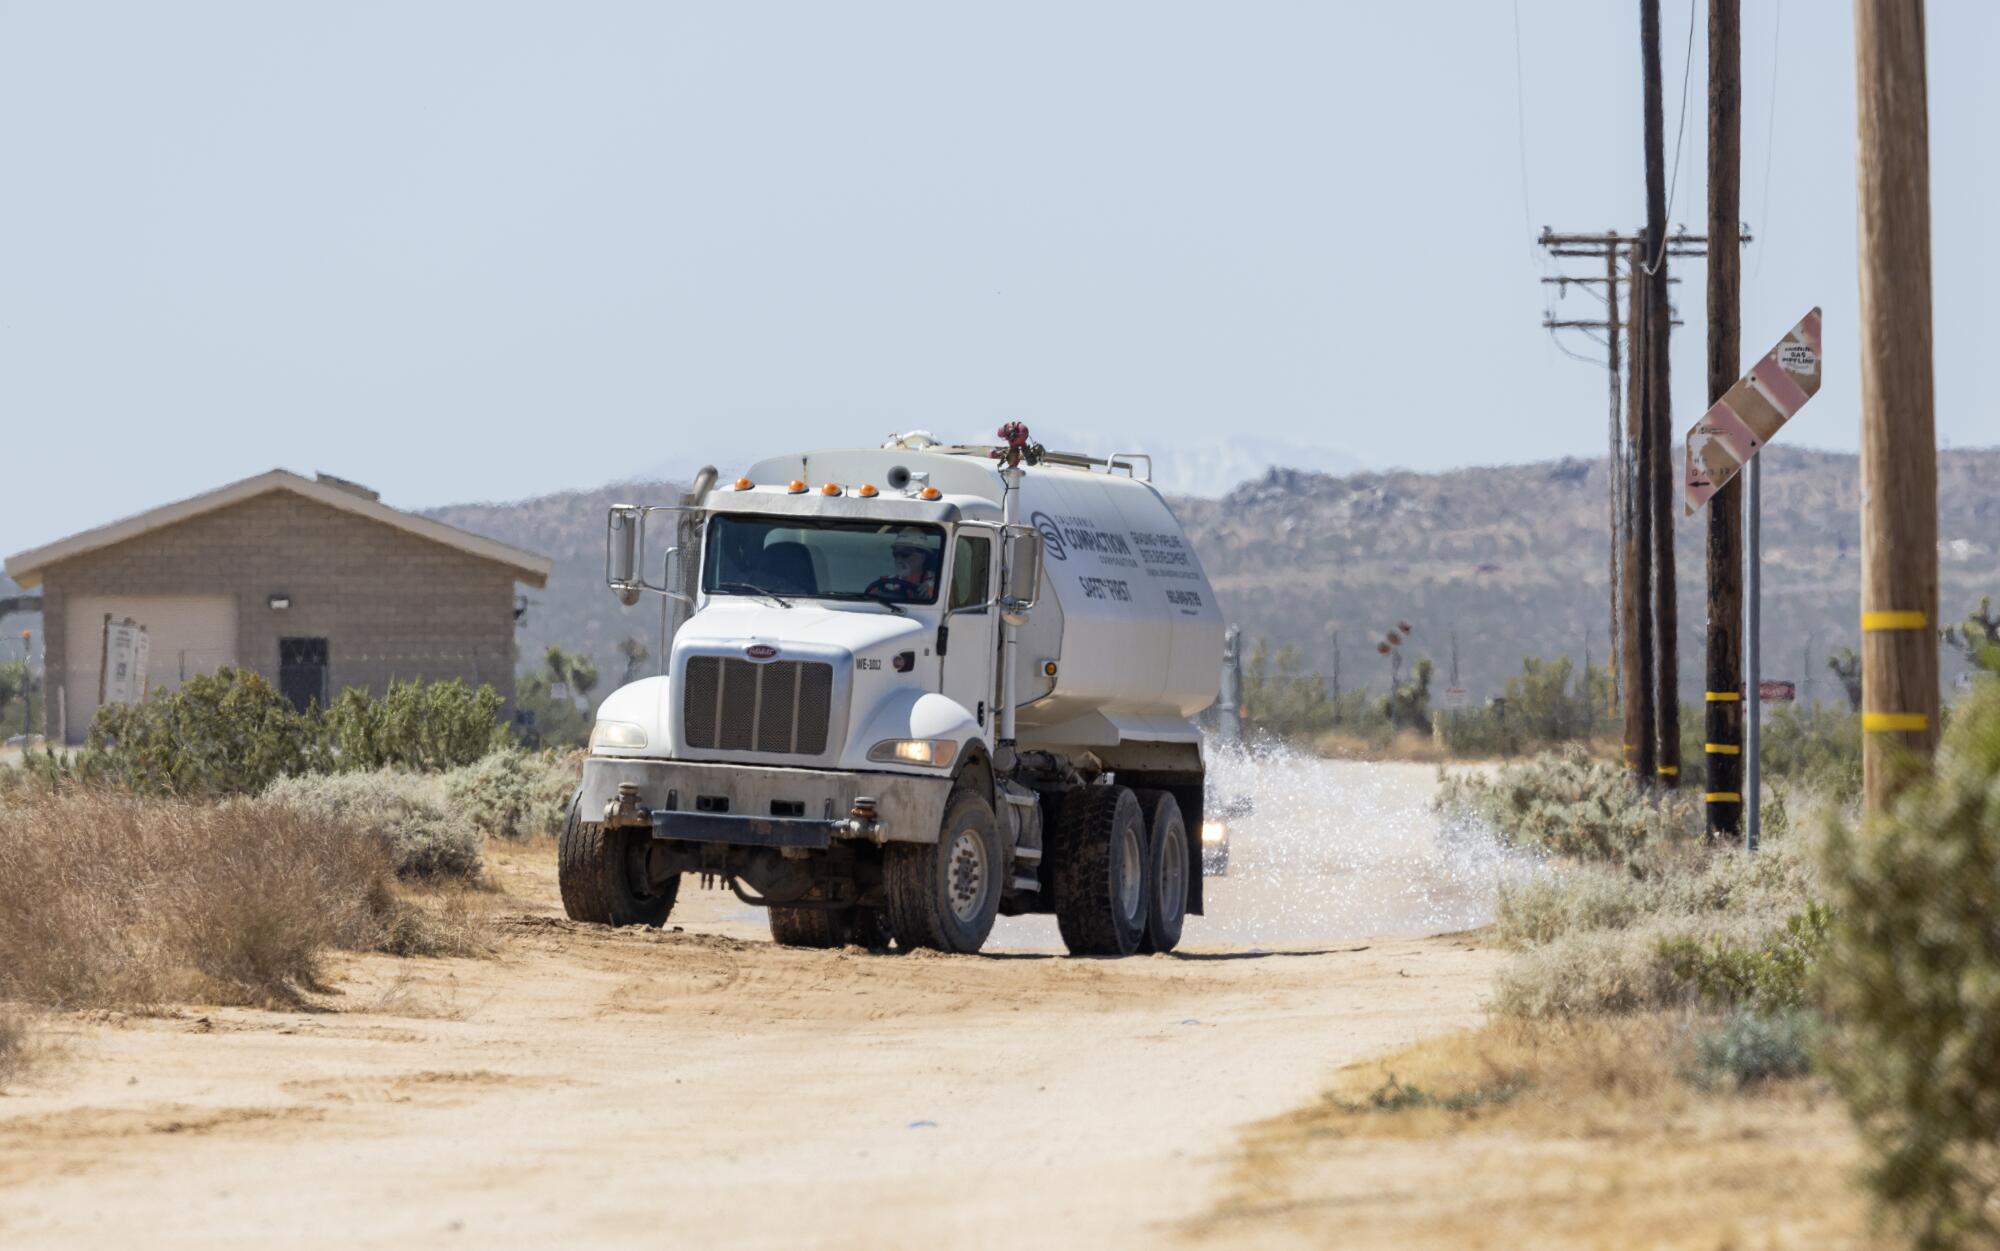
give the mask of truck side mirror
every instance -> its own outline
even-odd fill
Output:
[[[1009,532],[1001,602],[1003,617],[1008,623],[1017,627],[1026,623],[1026,615],[1039,598],[1043,573],[1043,539],[1039,531],[1031,528],[1021,528]]]
[[[622,604],[630,607],[639,600],[641,589],[638,573],[638,563],[641,557],[641,509],[630,505],[615,505],[609,511],[607,519],[606,580]]]

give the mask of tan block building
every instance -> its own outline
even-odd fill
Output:
[[[324,706],[344,688],[359,685],[379,694],[391,678],[485,682],[512,700],[514,685],[516,584],[544,587],[552,564],[547,558],[382,504],[373,491],[323,474],[314,479],[276,470],[7,558],[6,573],[24,588],[42,587],[47,734],[81,743],[105,689],[106,623],[130,621],[146,627],[145,689],[155,694],[224,665],[255,669],[301,708],[311,699]]]

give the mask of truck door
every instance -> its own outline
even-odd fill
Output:
[[[986,738],[991,741],[994,707],[997,614],[992,607],[995,570],[992,540],[986,536],[962,533],[955,538],[948,578],[944,624],[948,639],[941,665],[940,691],[975,713]]]

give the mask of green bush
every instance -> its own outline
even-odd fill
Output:
[[[1323,675],[1317,671],[1305,672],[1302,656],[1294,646],[1281,647],[1274,655],[1261,639],[1253,648],[1243,667],[1242,692],[1248,730],[1266,735],[1294,740],[1306,738],[1331,728],[1337,721],[1338,708],[1329,695]]]
[[[387,770],[375,772],[287,777],[274,781],[262,796],[268,802],[325,824],[346,827],[384,847],[398,876],[423,879],[479,877],[482,867],[480,833],[470,822],[447,811],[440,782],[434,778]]]
[[[206,796],[260,791],[278,777],[324,767],[328,761],[319,718],[299,713],[255,671],[227,667],[189,679],[169,694],[135,705],[107,705],[97,711],[79,767],[86,775],[140,793]]]
[[[1803,707],[1788,703],[1769,713],[1761,726],[1760,755],[1767,785],[1774,780],[1814,792],[1839,805],[1851,804],[1860,794],[1862,778],[1860,717],[1844,707],[1826,705]]]
[[[1699,1086],[1710,1088],[1722,1086],[1745,1087],[1768,1081],[1801,1077],[1811,1071],[1813,1050],[1820,1030],[1818,1018],[1808,1011],[1793,1009],[1769,1013],[1742,1011],[1730,1014],[1718,1027],[1703,1032],[1695,1040],[1695,1052],[1688,1076]]]
[[[481,685],[476,690],[455,679],[430,683],[392,680],[380,700],[359,686],[344,689],[326,715],[326,732],[342,769],[373,770],[392,767],[426,770],[442,770],[468,765],[507,742],[506,729],[497,722],[504,700],[491,686]]]
[[[1717,937],[1705,942],[1687,937],[1663,938],[1657,949],[1676,982],[1689,988],[1700,1001],[1711,1006],[1760,1010],[1797,1009],[1808,1004],[1812,979],[1828,947],[1831,912],[1824,904],[1812,903],[1787,917],[1782,928],[1748,944]]]
[[[1504,945],[1519,949],[1537,946],[1574,931],[1626,929],[1660,916],[1697,918],[1780,917],[1803,910],[1819,892],[1813,859],[1801,840],[1770,842],[1756,855],[1726,850],[1711,851],[1689,843],[1671,855],[1651,860],[1643,877],[1620,865],[1553,861],[1541,872],[1522,881],[1505,883],[1499,889],[1494,935]]]
[[[1455,755],[1471,757],[1506,757],[1616,734],[1619,728],[1611,698],[1610,675],[1594,664],[1578,674],[1570,657],[1551,660],[1523,657],[1521,673],[1509,679],[1502,695],[1484,707],[1442,713],[1445,741]]]
[[[1584,1015],[1619,1014],[1686,1005],[1690,994],[1660,955],[1661,942],[1706,933],[1713,925],[1692,919],[1654,916],[1624,929],[1564,932],[1548,942],[1519,953],[1502,972],[1497,982],[1494,1007],[1503,1015],[1534,1019],[1554,1019]]]
[[[1850,1105],[1870,1157],[1869,1182],[1877,1199],[1921,1249],[1991,1246],[2000,1238],[1994,1207],[2000,1192],[2000,920],[2000,684],[1984,682],[1954,710],[1929,777],[1915,779],[1886,812],[1867,821],[1859,831],[1838,822],[1829,841],[1825,869],[1837,918],[1824,986],[1836,1028],[1825,1054],[1837,1086]]]
[[[1478,822],[1494,831],[1505,845],[1535,847],[1575,859],[1610,862],[1644,873],[1648,860],[1673,844],[1699,837],[1700,817],[1696,799],[1684,791],[1645,794],[1632,785],[1623,769],[1590,758],[1581,748],[1571,748],[1501,768],[1492,778],[1474,774],[1444,774],[1436,803],[1449,828]]]
[[[530,753],[514,747],[490,753],[474,763],[445,774],[444,788],[450,811],[490,838],[506,840],[558,834],[580,778],[580,766],[573,754],[552,752]]]

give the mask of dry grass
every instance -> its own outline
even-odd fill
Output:
[[[1356,733],[1337,729],[1324,732],[1314,737],[1312,747],[1316,754],[1327,758],[1349,760],[1436,763],[1454,759],[1432,734],[1410,730],[1376,733]]]
[[[25,1020],[0,1008],[0,1091],[24,1076],[32,1066],[35,1058],[31,1045]]]
[[[389,852],[379,842],[335,821],[315,820],[290,808],[249,800],[202,802],[75,792],[0,802],[0,998],[60,1007],[91,1005],[143,1008],[174,1001],[293,1005],[323,987],[322,962],[328,949],[395,951],[408,954],[461,953],[472,947],[463,903],[411,904],[396,892]]]
[[[1442,1038],[1343,1071],[1322,1101],[1248,1129],[1228,1193],[1212,1213],[1183,1230],[1192,1240],[1233,1245],[1379,1247],[1868,1247],[1865,1200],[1851,1178],[1858,1150],[1844,1113],[1815,1079],[1768,1083],[1746,1092],[1710,1093],[1684,1077],[1694,1038],[1709,1022],[1676,1013],[1549,1022],[1498,1021],[1483,1029]]]

